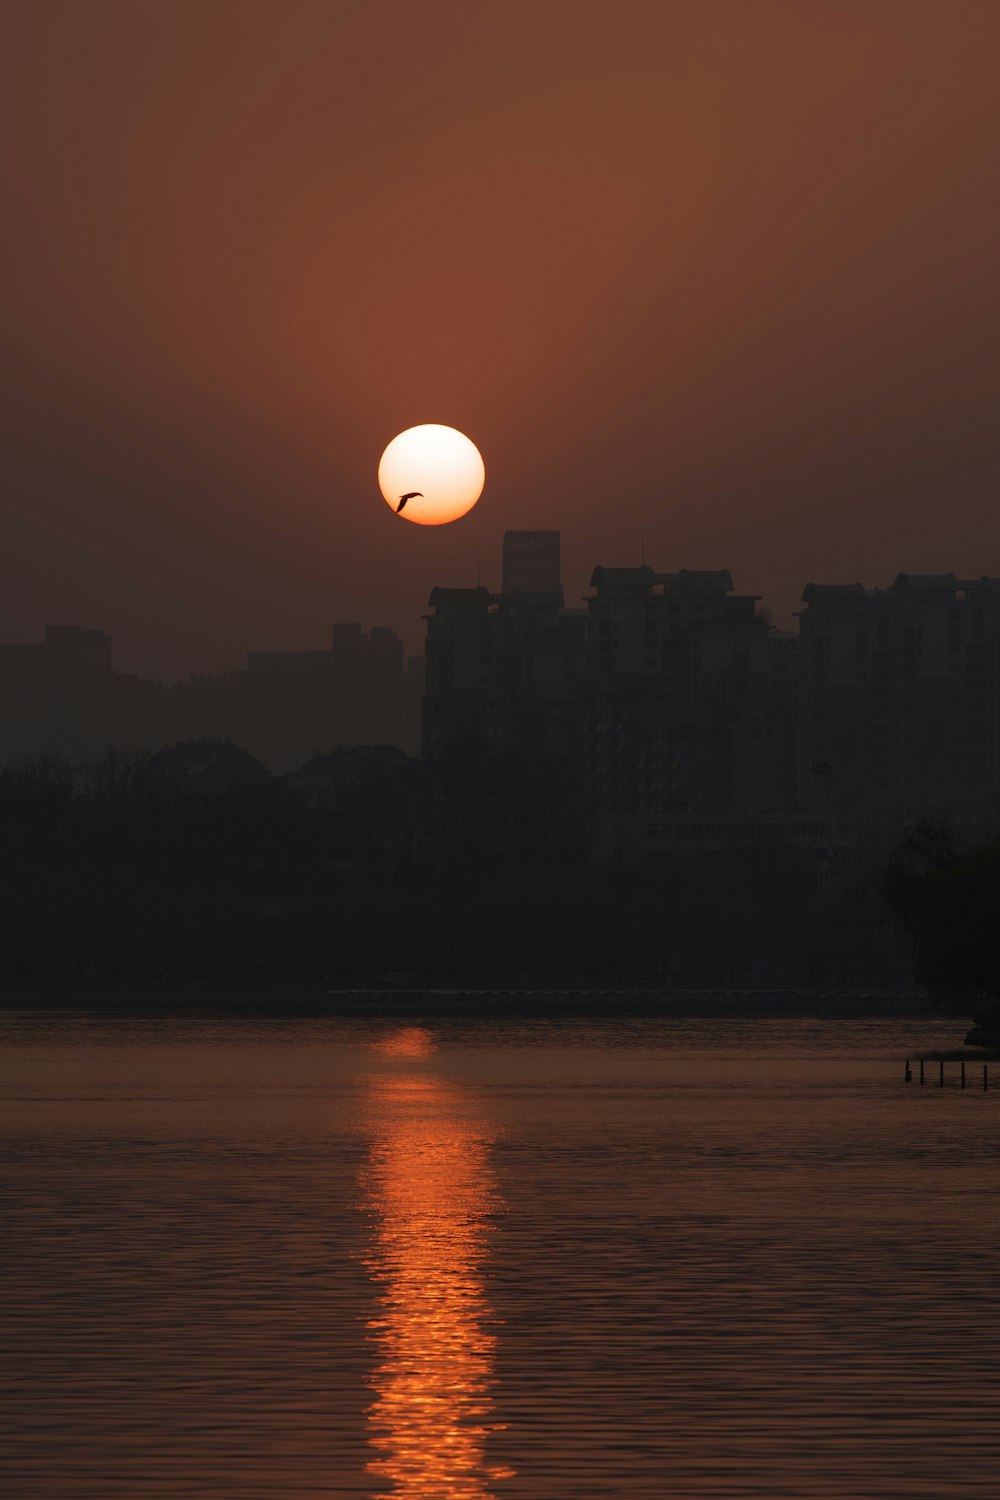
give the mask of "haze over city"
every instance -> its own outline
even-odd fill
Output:
[[[642,540],[664,567],[727,567],[786,622],[806,578],[867,583],[945,565],[970,576],[1000,539],[997,379],[1000,139],[994,121],[1000,14],[992,3],[600,5],[298,4],[95,4],[8,5],[0,77],[0,176],[4,205],[0,639],[32,640],[52,621],[98,626],[114,634],[120,667],[158,677],[239,664],[244,649],[312,647],[335,618],[387,622],[417,651],[429,586],[472,583],[509,527],[562,529],[567,596],[582,594],[594,563],[638,563]],[[483,501],[453,528],[393,527],[374,480],[379,453],[396,431],[427,420],[456,425],[481,447],[489,476]]]

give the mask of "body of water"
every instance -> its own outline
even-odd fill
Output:
[[[579,1500],[583,1497],[839,1497],[996,1496],[999,1470],[1000,1091],[958,1090],[956,1063],[944,1088],[902,1083],[904,1056],[961,1039],[961,1021],[923,1018],[465,1022],[176,1020],[10,1015],[0,1022],[4,1330],[0,1396],[0,1490],[12,1500],[350,1496],[450,1500]]]

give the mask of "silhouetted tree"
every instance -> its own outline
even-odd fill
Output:
[[[1000,996],[1000,839],[990,840],[963,851],[959,849],[953,830],[941,821],[923,820],[906,835],[890,859],[878,884],[889,923],[909,935],[913,945],[915,975],[935,996],[965,997],[981,992]]]

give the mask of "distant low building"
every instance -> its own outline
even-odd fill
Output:
[[[304,651],[263,651],[248,653],[246,670],[198,675],[166,691],[161,738],[171,740],[191,735],[226,738],[245,745],[276,774],[290,773],[315,751],[338,746],[381,742],[399,744],[404,737],[403,704],[404,665],[402,641],[389,627],[375,626],[366,632],[358,622],[332,626],[330,648]]]
[[[268,769],[246,750],[230,743],[210,740],[188,740],[161,749],[152,757],[151,764],[154,768],[183,776],[193,789],[201,793],[211,794],[224,792],[235,786],[259,784],[271,780]]]
[[[112,642],[104,631],[73,626],[47,626],[43,642],[0,646],[0,764],[23,756],[58,755],[73,763],[97,757],[113,745],[123,748],[149,747],[157,742],[162,691],[159,684],[112,670]]]
[[[333,808],[356,799],[360,787],[376,778],[400,775],[404,769],[415,765],[412,759],[395,745],[361,745],[330,750],[313,755],[287,778],[290,785],[315,804]]]

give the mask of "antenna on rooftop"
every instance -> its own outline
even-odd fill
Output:
[[[477,588],[481,586],[480,561],[480,554],[477,550],[476,562],[477,570]]]
[[[641,531],[641,562],[642,566],[645,566],[645,538],[644,531]]]

